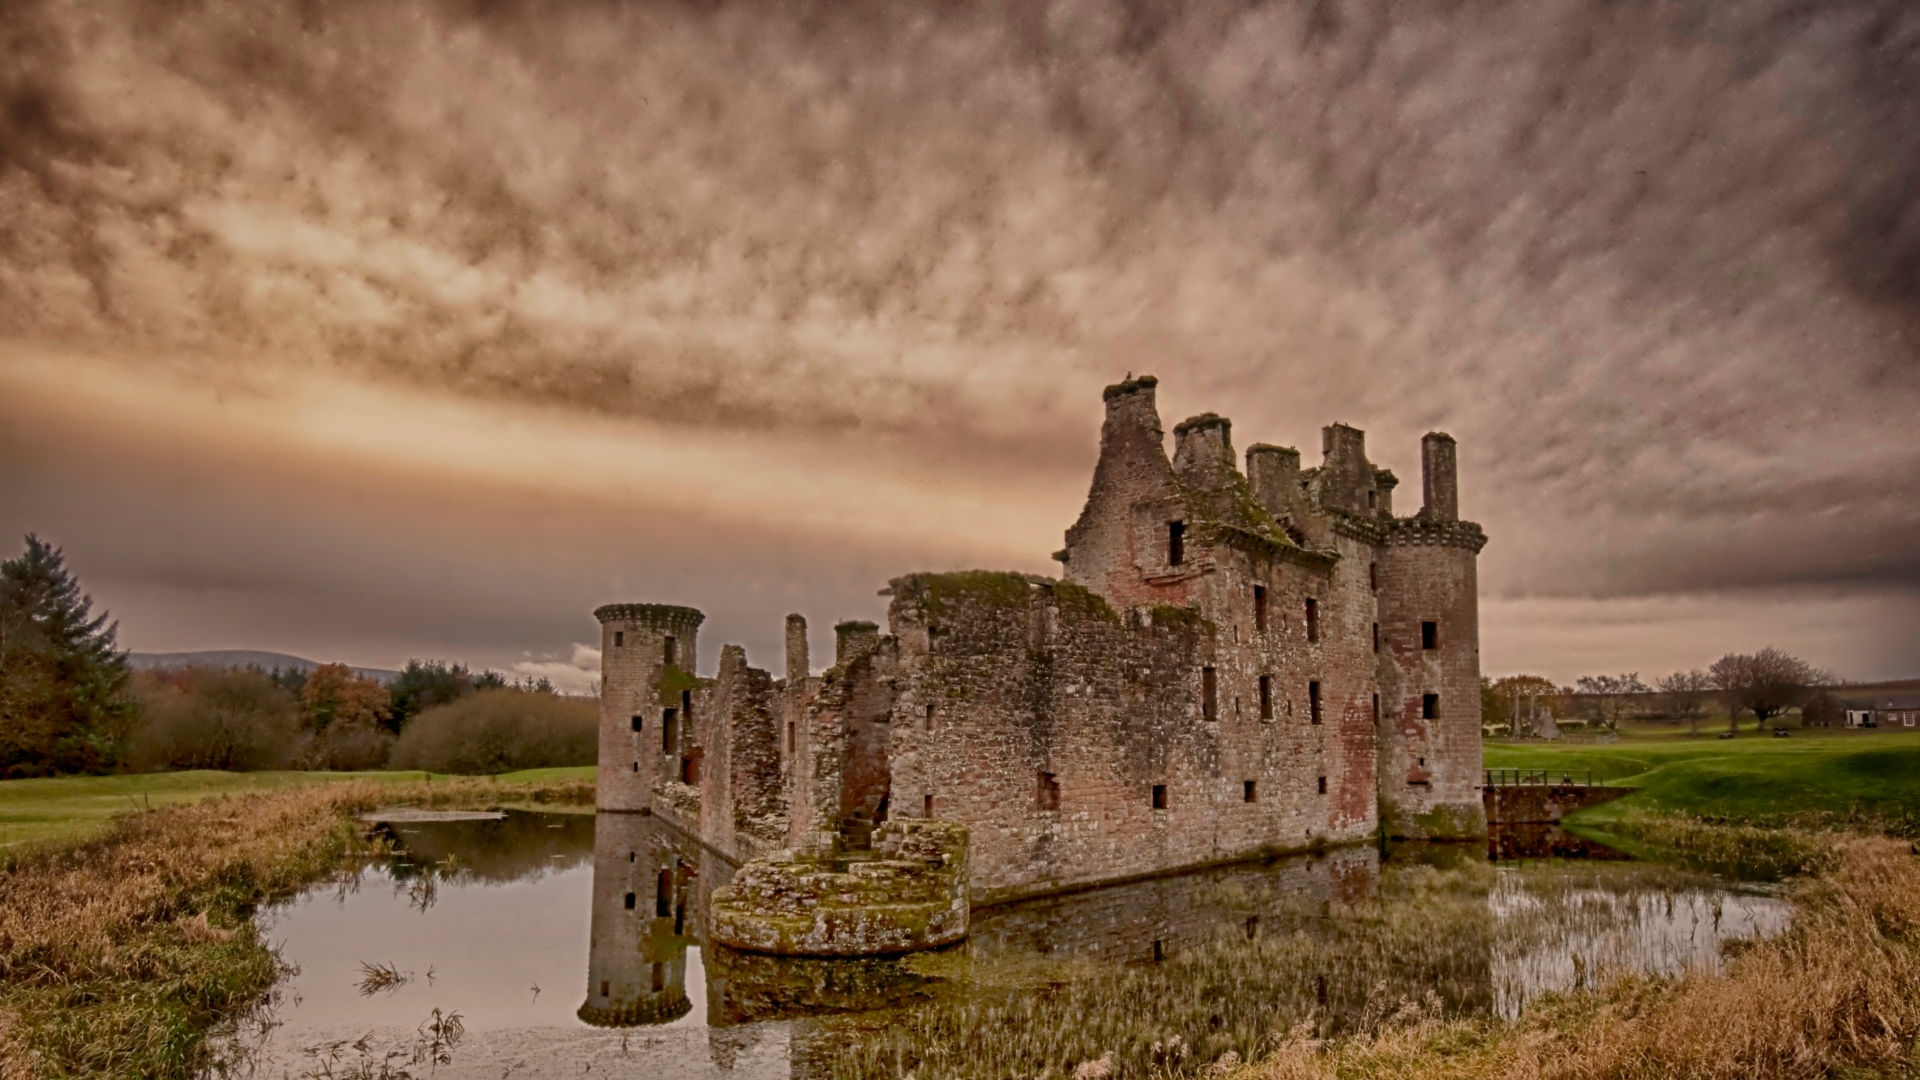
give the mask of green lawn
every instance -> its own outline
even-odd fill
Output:
[[[254,772],[187,771],[181,772],[0,781],[0,852],[42,842],[79,840],[100,829],[111,816],[124,811],[230,793],[282,789],[293,786],[354,780],[382,782],[420,781],[432,775],[420,772]],[[547,783],[594,776],[593,766],[528,770],[496,777],[505,783]]]
[[[1920,822],[1920,733],[1904,731],[1864,732],[1797,730],[1788,739],[1763,736],[1746,729],[1735,739],[1692,738],[1670,729],[1627,730],[1619,742],[1605,745],[1486,744],[1487,767],[1592,771],[1594,782],[1638,788],[1635,794],[1570,817],[1569,824],[1597,826],[1640,812],[1679,812],[1762,823],[1801,813],[1881,815]],[[1717,728],[1701,727],[1714,735],[1725,729],[1723,720]]]

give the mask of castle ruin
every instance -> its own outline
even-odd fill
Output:
[[[885,822],[931,819],[967,825],[970,899],[974,906],[1372,837],[1459,838],[1483,835],[1476,565],[1484,531],[1458,518],[1455,440],[1437,432],[1422,439],[1422,506],[1411,516],[1394,515],[1395,475],[1368,462],[1362,431],[1340,424],[1324,428],[1321,465],[1303,469],[1299,451],[1256,443],[1238,467],[1228,420],[1207,413],[1176,425],[1169,459],[1150,376],[1107,387],[1100,453],[1084,511],[1066,534],[1059,579],[993,571],[907,575],[890,582],[888,624],[840,623],[832,666],[812,675],[804,619],[788,616],[784,671],[778,675],[748,665],[744,648],[727,645],[711,678],[692,673],[702,613],[670,604],[612,604],[595,612],[603,626],[599,809],[651,814],[734,863],[789,852],[861,852]]]

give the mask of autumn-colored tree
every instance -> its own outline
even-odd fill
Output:
[[[0,563],[0,776],[33,776],[53,773],[102,771],[116,764],[135,714],[127,689],[129,675],[125,653],[117,649],[117,627],[104,612],[94,616],[91,598],[82,593],[59,549],[29,534],[23,555]]]
[[[322,664],[308,675],[301,693],[303,724],[313,737],[302,763],[312,768],[341,769],[375,768],[384,764],[394,736],[384,726],[391,705],[388,690],[375,680],[359,677],[346,664]]]

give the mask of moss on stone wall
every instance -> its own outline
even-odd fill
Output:
[[[681,694],[699,687],[699,681],[695,676],[673,664],[665,664],[657,685],[658,699],[662,707],[677,708],[682,704]]]

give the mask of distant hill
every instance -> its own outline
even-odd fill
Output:
[[[212,650],[191,652],[154,653],[129,652],[129,663],[137,669],[199,665],[213,667],[239,667],[254,666],[269,670],[276,668],[288,668],[309,672],[323,665],[319,662],[296,656],[257,650]],[[353,668],[356,675],[385,682],[395,679],[400,673],[390,669]]]

